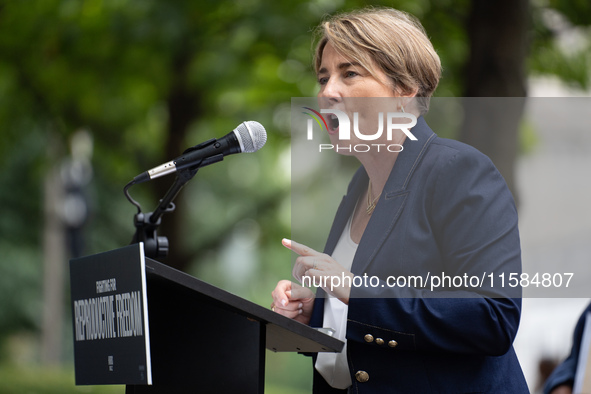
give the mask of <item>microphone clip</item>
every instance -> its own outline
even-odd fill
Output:
[[[140,212],[134,216],[134,224],[136,228],[136,232],[131,243],[135,243],[144,242],[144,247],[145,255],[152,258],[167,257],[169,250],[169,245],[168,238],[164,236],[158,236],[157,231],[158,227],[161,223],[161,218],[157,219],[155,223],[151,221],[153,213],[147,213],[145,214]],[[175,208],[174,204],[171,204],[171,208],[165,212],[172,212]]]
[[[184,154],[200,149],[218,141],[214,138],[203,142],[192,147],[187,148],[183,153]]]
[[[140,207],[137,203],[138,211],[134,218],[134,224],[136,231],[131,243],[144,242],[144,248],[146,257],[154,258],[167,257],[169,250],[169,243],[167,237],[162,236],[158,236],[157,232],[163,214],[173,212],[176,208],[173,200],[179,193],[186,183],[192,179],[198,171],[198,167],[193,169],[189,168],[177,171],[177,175],[174,182],[169,189],[166,194],[159,202],[159,204],[154,211],[146,214],[142,213]]]

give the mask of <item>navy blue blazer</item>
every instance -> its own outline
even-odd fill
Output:
[[[352,287],[347,319],[347,354],[354,393],[529,393],[528,389],[512,344],[517,332],[521,309],[520,289],[502,289],[496,275],[505,273],[505,287],[510,273],[521,274],[521,255],[515,204],[504,180],[490,160],[476,149],[456,141],[438,138],[421,116],[412,131],[419,141],[406,139],[359,245],[351,267],[355,276],[379,276],[382,280],[377,287]],[[485,278],[479,289],[453,287],[433,293],[429,287],[389,287],[385,281],[388,276],[409,276],[426,274]],[[359,197],[368,185],[368,177],[362,166],[354,176],[336,214],[324,252],[331,255]],[[324,307],[323,290],[318,290],[310,326],[322,327]],[[322,377],[314,371],[314,393],[340,393],[326,384]]]

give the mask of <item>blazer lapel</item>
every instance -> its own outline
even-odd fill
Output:
[[[354,209],[358,199],[368,182],[368,177],[363,167],[360,167],[355,174],[352,180],[347,194],[343,198],[338,208],[323,252],[327,254],[332,254],[341,235]]]
[[[363,167],[360,167],[355,174],[351,182],[348,192],[343,198],[338,208],[323,252],[329,255],[333,253],[337,243],[352,213],[358,198],[368,181],[368,177]],[[310,324],[313,326],[321,324],[324,308],[324,299],[327,293],[321,288],[317,288],[315,304],[312,317]]]
[[[436,136],[426,123],[423,117],[419,117],[417,124],[412,130],[413,134],[417,137],[417,141],[413,141],[407,138],[403,145],[403,150],[399,155],[395,163],[373,214],[363,235],[353,261],[352,272],[358,275],[365,272],[382,245],[392,232],[399,217],[403,210],[409,193],[408,184],[414,171],[431,141]],[[365,175],[365,184],[367,184],[367,175]]]

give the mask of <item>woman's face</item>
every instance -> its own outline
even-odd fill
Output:
[[[329,42],[323,50],[321,64],[317,75],[320,88],[318,99],[320,108],[338,110],[345,112],[350,120],[351,139],[346,141],[339,141],[339,123],[334,114],[326,114],[329,138],[334,146],[344,147],[367,142],[359,140],[353,132],[354,122],[354,116],[357,116],[357,125],[360,132],[367,135],[375,134],[379,128],[380,113],[396,112],[400,105],[395,97],[400,97],[389,84],[387,76],[378,67],[374,68],[375,77],[358,63],[339,54]],[[385,131],[381,138],[373,142],[385,142]],[[353,154],[342,149],[336,151],[343,154]],[[384,130],[386,126],[382,116]]]
[[[344,57],[337,53],[329,41],[326,45],[323,51],[322,60],[318,74],[318,81],[320,85],[320,89],[318,96],[321,101],[333,101],[347,97],[397,97],[394,91],[389,85],[387,76],[377,67],[375,67],[375,73],[379,80],[375,78],[369,72],[360,65],[351,60]]]

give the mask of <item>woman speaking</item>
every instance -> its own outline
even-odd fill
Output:
[[[341,287],[323,286],[314,293],[287,280],[280,281],[272,293],[274,311],[314,327],[332,327],[346,344],[341,354],[321,353],[314,355],[314,393],[527,393],[528,389],[512,345],[520,319],[520,292],[507,296],[492,279],[499,273],[518,274],[522,271],[516,208],[504,180],[488,158],[465,144],[437,137],[423,119],[441,74],[440,60],[419,22],[409,15],[398,10],[373,8],[333,17],[322,23],[314,61],[319,85],[318,102],[324,113],[344,113],[356,121],[355,130],[345,142],[338,116],[328,115],[328,135],[336,152],[355,156],[361,163],[337,212],[323,254],[289,239],[282,243],[299,255],[293,269],[295,279],[341,277]],[[358,131],[380,129],[386,123],[377,114],[394,113],[392,121],[397,124],[415,120],[409,134],[399,130],[378,135],[371,145]],[[389,278],[416,278],[428,278],[423,284],[392,286]],[[374,147],[396,145],[402,149],[349,149],[356,144]],[[357,286],[361,277],[375,279],[378,284]],[[478,287],[466,282],[467,278],[483,278]]]

